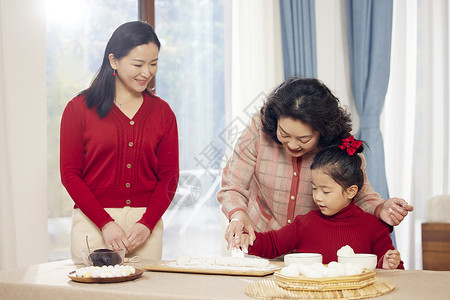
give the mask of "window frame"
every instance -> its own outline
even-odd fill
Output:
[[[138,0],[138,8],[139,20],[146,22],[151,25],[155,28],[155,0]],[[147,86],[149,90],[153,91],[155,88],[156,83],[155,82],[155,75],[152,79]]]

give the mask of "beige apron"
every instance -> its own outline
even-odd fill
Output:
[[[87,248],[86,243],[86,236],[87,234],[91,251],[101,248],[107,248],[101,232],[95,224],[79,209],[74,209],[72,217],[71,246],[71,256],[75,263],[82,263],[82,250]],[[145,242],[132,252],[127,254],[126,257],[132,257],[137,256],[141,259],[161,259],[162,254],[163,220],[160,219],[153,230],[146,242]],[[139,220],[146,211],[146,207],[131,207],[127,206],[123,208],[105,208],[106,211],[125,232],[126,232]]]

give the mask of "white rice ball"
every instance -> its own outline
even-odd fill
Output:
[[[317,262],[313,264],[312,263],[311,267],[317,270],[322,270],[326,268],[325,265],[324,265],[321,263]]]
[[[294,269],[292,270],[297,270],[300,274],[300,265],[302,264],[292,263],[294,264],[291,264],[287,267]]]
[[[297,268],[292,268],[288,266],[281,269],[280,273],[288,277],[297,277],[301,274],[300,273]]]
[[[337,269],[335,268],[328,268],[327,273],[327,277],[336,277],[344,275]]]
[[[358,271],[353,267],[347,267],[345,271],[345,274],[346,276],[359,275]]]
[[[349,257],[356,256],[353,249],[348,245],[346,245],[342,247],[337,251],[337,255],[340,256],[344,256]]]
[[[328,265],[328,269],[329,268],[337,267],[335,266],[339,263],[335,261],[331,261]]]
[[[307,271],[304,275],[307,277],[314,278],[323,278],[324,276],[323,272],[320,272],[322,271],[314,268],[311,268],[311,269]]]
[[[300,273],[304,275],[306,273],[313,268],[309,265],[301,264],[298,266]]]
[[[364,269],[364,267],[360,264],[355,264],[354,266],[356,270],[357,270],[359,274],[362,274]]]

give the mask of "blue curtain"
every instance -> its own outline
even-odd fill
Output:
[[[389,78],[393,4],[392,0],[346,0],[346,8],[351,75],[351,84],[355,103],[360,119],[360,128],[356,136],[368,143],[370,149],[364,152],[367,162],[367,173],[372,187],[385,199],[389,198],[386,178],[383,140],[379,126],[380,115],[384,104]]]
[[[284,70],[285,78],[290,76],[317,77],[316,48],[315,13],[314,0],[280,0],[281,26]]]
[[[385,169],[384,147],[383,140],[379,126],[380,115],[384,104],[389,79],[393,5],[392,0],[346,0],[346,8],[351,75],[351,84],[356,108],[360,118],[360,128],[356,137],[367,142],[370,148],[364,152],[367,164],[367,172],[369,180],[374,190],[379,193],[385,199],[389,198]],[[392,232],[391,237],[395,247],[396,243],[394,232]]]

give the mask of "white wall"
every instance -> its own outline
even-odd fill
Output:
[[[4,243],[4,234],[14,235],[6,239],[12,244],[5,246],[15,250],[15,258],[5,264],[3,258],[6,253],[2,252],[2,268],[21,266],[47,261],[48,250],[47,217],[47,197],[46,116],[46,37],[45,12],[42,0],[0,0],[0,26],[1,36],[0,47],[2,47],[0,61],[3,65],[3,90],[1,99],[6,119],[0,123],[6,130],[6,140],[2,140],[3,153],[8,155],[7,160],[9,172],[8,178],[0,178],[0,180],[9,180],[8,199],[0,198],[3,208],[7,207],[11,224],[0,220],[2,228],[2,243]]]

